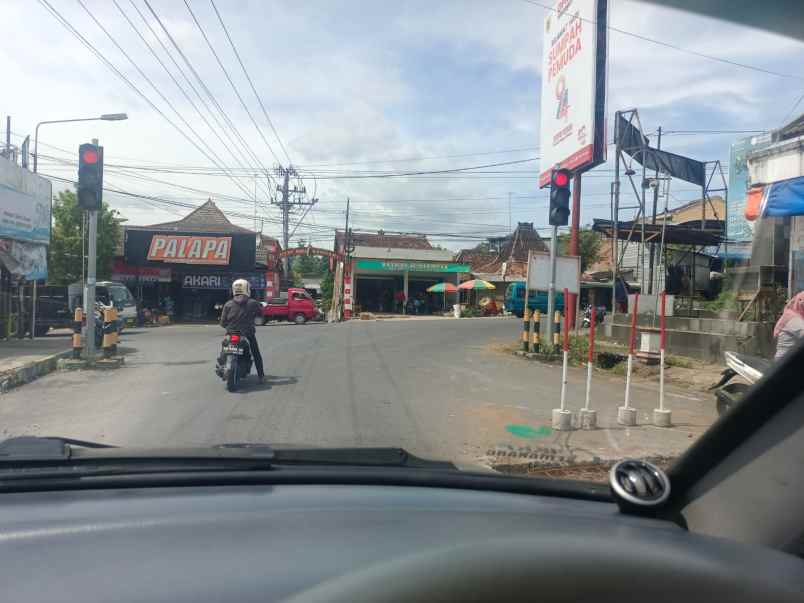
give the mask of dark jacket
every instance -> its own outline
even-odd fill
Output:
[[[245,295],[237,295],[232,299],[227,301],[222,310],[221,314],[220,325],[226,329],[227,333],[234,332],[238,332],[245,336],[249,336],[255,333],[254,319],[262,313],[262,307],[259,302]]]

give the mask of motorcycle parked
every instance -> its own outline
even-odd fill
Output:
[[[591,324],[591,318],[592,306],[587,304],[584,311],[584,315],[582,323],[582,328],[589,328]],[[602,323],[605,317],[606,313],[605,307],[599,306],[596,309],[596,322],[598,325]]]
[[[727,368],[722,371],[720,381],[708,388],[715,391],[718,416],[728,413],[739,401],[748,389],[770,370],[771,362],[766,359],[750,355],[727,351],[724,355]],[[742,377],[747,383],[739,382],[729,383],[736,376]]]
[[[221,351],[216,364],[215,373],[226,383],[226,389],[230,392],[236,391],[241,380],[248,376],[251,370],[252,360],[250,346],[247,338],[238,333],[231,333],[225,335],[221,345]]]

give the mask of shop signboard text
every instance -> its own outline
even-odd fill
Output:
[[[160,261],[168,263],[202,264],[209,265],[228,265],[231,251],[232,237],[191,236],[153,234],[147,257],[148,261]]]

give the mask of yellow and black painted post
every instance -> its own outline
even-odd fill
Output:
[[[533,328],[531,332],[531,336],[532,352],[540,352],[540,335],[541,313],[539,309],[533,311],[532,320]]]
[[[117,350],[118,335],[117,328],[117,311],[114,307],[104,309],[103,314],[103,337],[102,342],[103,356],[107,358],[115,354]]]
[[[81,334],[83,325],[83,311],[81,307],[77,307],[74,312],[72,343],[72,358],[77,359],[81,358],[82,338]]]
[[[560,346],[561,324],[561,312],[557,310],[554,313],[553,343],[554,351],[558,352]]]
[[[530,312],[529,307],[525,306],[523,314],[523,329],[521,338],[522,340],[522,348],[524,352],[528,352],[528,338],[529,328]]]

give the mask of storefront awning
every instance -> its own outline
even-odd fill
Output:
[[[466,273],[470,272],[470,266],[467,264],[461,264],[449,262],[412,261],[394,260],[365,259],[356,260],[355,269],[359,271],[388,272],[398,273],[411,272],[444,273]]]

